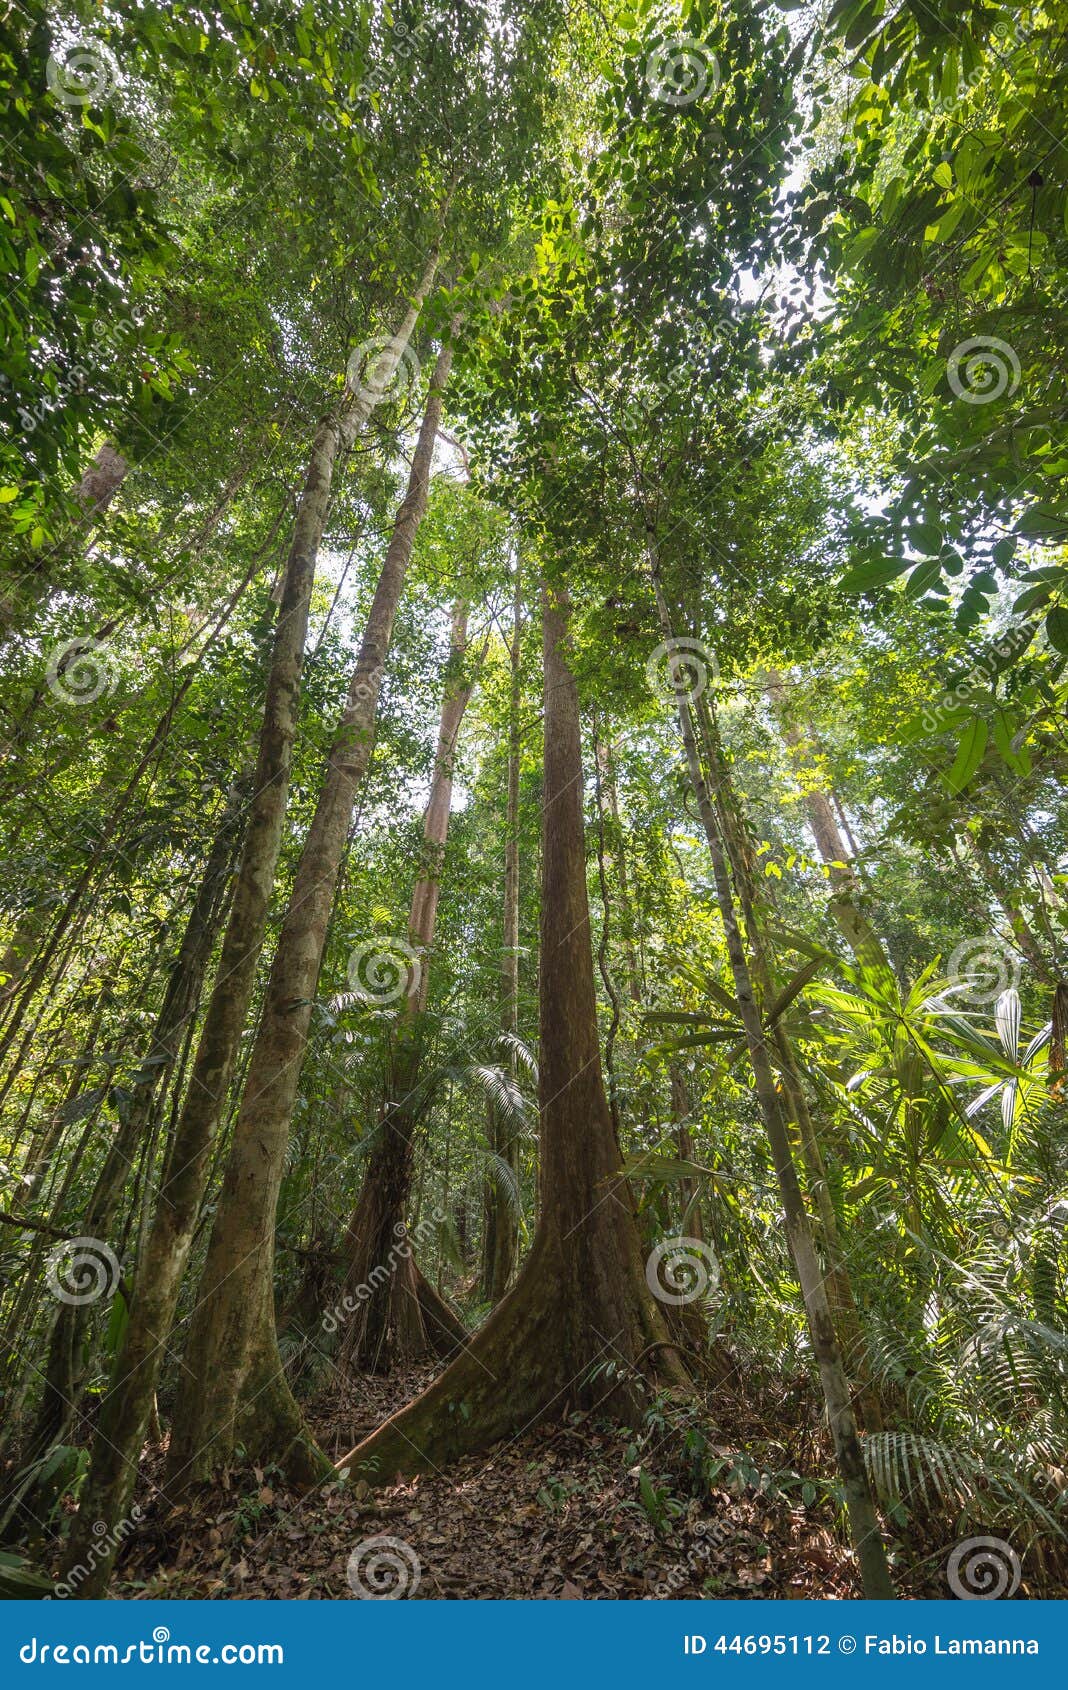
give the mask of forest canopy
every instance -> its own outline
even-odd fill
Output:
[[[1068,172],[1068,11],[1041,0],[233,0],[166,8],[135,0],[1,4],[0,314],[0,1594],[20,1596],[1053,1596],[1068,1593],[1068,802]]]

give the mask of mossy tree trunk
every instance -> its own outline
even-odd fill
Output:
[[[806,816],[822,862],[827,866],[833,890],[829,908],[842,934],[861,967],[891,973],[889,958],[881,940],[861,907],[861,890],[830,799],[813,775],[801,730],[787,719],[787,688],[781,675],[773,669],[765,677],[766,691],[789,754],[791,765],[801,787]]]
[[[519,1028],[519,932],[520,886],[519,820],[522,597],[522,564],[517,558],[510,653],[510,681],[502,918],[502,952],[500,982],[501,1030],[516,1039]],[[498,1177],[486,1181],[484,1225],[482,1286],[485,1299],[495,1304],[503,1297],[512,1280],[518,1255],[518,1216]],[[488,1115],[490,1149],[509,1170],[518,1191],[519,1163],[515,1126],[491,1100]],[[514,1077],[516,1067],[514,1053],[509,1062]]]
[[[434,257],[399,328],[377,362],[366,388],[321,422],[314,437],[285,570],[265,699],[251,804],[229,920],[185,1100],[171,1140],[153,1220],[141,1255],[130,1318],[101,1410],[88,1473],[68,1542],[65,1569],[88,1563],[92,1570],[76,1587],[80,1600],[104,1594],[120,1538],[115,1536],[133,1490],[145,1433],[154,1409],[156,1387],[205,1190],[211,1149],[226,1105],[240,1039],[247,1020],[281,844],[311,595],[339,446],[365,425],[406,348],[436,266]]]
[[[539,1418],[561,1413],[570,1405],[603,1401],[606,1410],[634,1423],[642,1417],[653,1384],[687,1387],[689,1379],[648,1285],[632,1196],[625,1178],[602,1076],[586,874],[579,700],[566,655],[567,600],[545,589],[543,629],[545,721],[540,990],[541,1209],[533,1246],[517,1281],[464,1351],[423,1394],[344,1457],[338,1467],[354,1475],[382,1480],[426,1470],[518,1432]]]
[[[676,687],[677,714],[689,776],[708,846],[738,1009],[753,1071],[757,1099],[772,1155],[783,1208],[786,1234],[798,1277],[817,1363],[865,1597],[893,1599],[894,1591],[852,1407],[851,1392],[791,1148],[775,1077],[774,1065],[737,916],[724,837],[701,762],[692,704],[683,682]],[[661,627],[670,646],[675,639],[670,612],[661,581],[655,532],[647,532],[647,556]]]
[[[131,1166],[147,1132],[155,1102],[175,1066],[191,1019],[196,1016],[214,943],[223,918],[228,883],[239,843],[241,817],[247,796],[236,784],[228,797],[157,1017],[154,1031],[117,1132],[102,1165],[82,1219],[82,1233],[87,1237],[107,1241]],[[51,1445],[67,1442],[78,1412],[87,1359],[84,1353],[93,1314],[91,1303],[60,1303],[52,1330],[43,1388],[29,1450],[30,1459],[44,1454]]]
[[[391,1042],[388,1086],[362,1188],[347,1231],[346,1311],[340,1349],[345,1367],[387,1374],[398,1361],[447,1356],[467,1337],[465,1327],[420,1273],[406,1229],[416,1131],[421,1113],[419,1089],[423,1050],[421,1017],[427,1002],[429,974],[449,825],[458,737],[474,683],[463,667],[467,646],[467,606],[455,606],[431,789],[424,817],[422,857],[411,900],[407,939],[420,964],[410,975],[400,1020]]]
[[[275,1462],[296,1482],[309,1482],[327,1466],[313,1442],[285,1376],[278,1349],[274,1301],[274,1255],[276,1211],[304,1054],[337,885],[357,792],[371,757],[383,670],[415,540],[426,507],[434,447],[453,350],[450,339],[437,358],[408,482],[385,554],[337,736],[330,751],[317,805],[300,857],[267,986],[263,1010],[251,1056],[184,1357],[167,1473],[167,1486],[173,1490],[208,1479],[228,1465],[238,1444],[250,1459]]]

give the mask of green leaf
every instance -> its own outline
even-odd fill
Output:
[[[1060,653],[1068,654],[1068,609],[1063,606],[1056,606],[1047,613],[1045,620],[1045,629],[1050,642]]]
[[[1016,533],[1026,538],[1064,543],[1068,541],[1068,514],[1052,510],[1048,507],[1035,506],[1024,514],[1016,528]]]
[[[961,738],[952,767],[944,778],[951,792],[957,793],[963,790],[973,776],[982,760],[986,748],[988,737],[987,723],[982,718],[972,717]]]
[[[1013,615],[1023,615],[1034,609],[1046,605],[1052,595],[1052,588],[1046,584],[1041,584],[1027,589],[1015,600],[1012,606]]]
[[[999,708],[995,714],[993,725],[995,746],[1006,764],[1019,774],[1026,776],[1030,771],[1030,759],[1025,749],[1015,750],[1012,743],[1018,724],[1004,708]]]
[[[843,591],[849,593],[868,591],[887,584],[905,572],[910,567],[909,560],[880,560],[872,559],[856,565],[843,577],[840,584]]]

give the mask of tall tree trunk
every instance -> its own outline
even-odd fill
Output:
[[[134,1158],[146,1132],[155,1102],[178,1057],[188,1021],[196,1015],[238,845],[239,825],[246,797],[236,785],[231,790],[178,951],[153,1033],[119,1129],[109,1148],[81,1222],[83,1236],[106,1241]],[[92,1318],[91,1303],[60,1303],[51,1337],[43,1391],[30,1444],[30,1458],[45,1453],[52,1444],[66,1442],[78,1412],[86,1363],[82,1353]]]
[[[460,728],[473,688],[473,679],[462,676],[467,642],[467,608],[455,606],[431,791],[424,817],[422,861],[411,899],[408,939],[420,965],[411,973],[400,1022],[392,1041],[387,1099],[382,1110],[361,1193],[348,1227],[346,1288],[353,1310],[344,1323],[341,1353],[346,1368],[387,1373],[398,1360],[450,1355],[467,1330],[420,1273],[407,1235],[406,1218],[411,1180],[415,1132],[421,1115],[417,1093],[422,1057],[421,1015],[426,1006],[440,886],[450,817],[455,755]]]
[[[836,1331],[847,1361],[849,1378],[855,1383],[854,1400],[860,1408],[865,1429],[873,1433],[884,1429],[882,1406],[871,1376],[870,1359],[846,1262],[819,1135],[809,1105],[799,1064],[782,1016],[777,1018],[769,1033],[777,1055],[788,1116],[797,1131],[809,1188],[815,1205],[827,1267],[826,1284]],[[753,973],[767,1011],[777,996],[770,951],[758,906],[753,869],[755,859],[753,843],[735,791],[713,708],[704,694],[696,700],[696,718],[712,778],[712,796],[744,921]]]
[[[802,789],[805,812],[822,862],[828,867],[833,894],[828,907],[861,968],[891,972],[889,959],[882,943],[860,906],[860,890],[848,851],[828,796],[814,781],[807,766],[804,750],[804,737],[799,729],[785,721],[786,687],[781,675],[773,669],[765,676],[765,689],[789,752],[791,764]]]
[[[511,676],[510,684],[506,797],[500,993],[502,1031],[516,1039],[519,1027],[519,919],[520,897],[519,814],[522,598],[521,551],[516,563],[510,660]],[[483,1251],[483,1296],[494,1304],[502,1298],[512,1280],[518,1253],[518,1219],[507,1193],[501,1190],[498,1178],[486,1180]],[[491,1100],[488,1113],[490,1151],[504,1162],[518,1188],[519,1164],[515,1127]],[[509,1060],[513,1078],[517,1069],[514,1052]]]
[[[610,1019],[604,1043],[604,1066],[610,1110],[617,1138],[621,1137],[621,1124],[614,1056],[616,1042],[621,1022],[621,998],[614,979],[610,960],[612,915],[606,860],[605,835],[605,810],[602,783],[602,753],[596,713],[594,711],[592,732],[594,789],[597,818],[597,864],[602,917],[600,939],[597,950],[598,969],[610,1004]]]
[[[689,1123],[691,1105],[688,1085],[682,1065],[676,1060],[671,1063],[669,1073],[672,1118],[674,1123],[676,1147],[681,1161],[692,1161],[693,1149]],[[699,1195],[701,1186],[696,1179],[684,1178],[679,1181],[680,1214],[680,1230],[685,1235],[703,1242],[704,1236],[703,1220]]]
[[[724,841],[702,767],[690,701],[682,684],[676,690],[677,713],[690,779],[706,836],[738,1007],[753,1070],[757,1097],[769,1142],[783,1206],[787,1238],[798,1275],[822,1386],[865,1597],[892,1599],[894,1592],[853,1413],[849,1385],[830,1310],[826,1289],[790,1147],[785,1117],[781,1110],[771,1056],[736,914]],[[661,584],[655,534],[647,534],[648,560],[662,628],[668,642],[674,639],[670,613]]]
[[[621,1418],[640,1419],[651,1382],[685,1387],[689,1380],[647,1282],[632,1196],[624,1178],[601,1070],[586,872],[579,700],[565,655],[566,603],[544,592],[544,678],[545,726],[540,988],[542,1201],[534,1243],[518,1280],[466,1349],[423,1394],[342,1459],[340,1469],[380,1482],[399,1472],[411,1475],[485,1446],[571,1404],[609,1403]]]
[[[642,997],[641,971],[635,936],[635,914],[631,892],[625,835],[620,812],[614,761],[611,742],[598,740],[597,751],[599,784],[607,801],[612,827],[612,852],[619,883],[619,902],[622,938],[627,967],[628,993],[633,1004],[640,1005]]]
[[[297,1482],[313,1478],[326,1462],[315,1448],[286,1379],[278,1351],[274,1301],[274,1236],[276,1209],[304,1053],[341,863],[358,788],[370,760],[382,676],[414,542],[427,502],[433,453],[452,356],[451,339],[437,358],[407,487],[387,548],[337,737],[328,758],[325,779],[297,868],[266,991],[262,1015],[249,1066],[186,1348],[168,1468],[168,1485],[185,1485],[208,1478],[228,1463],[237,1442],[255,1459],[270,1459],[286,1467]]]
[[[240,1039],[247,1019],[281,843],[311,594],[339,444],[365,423],[404,351],[433,274],[436,256],[398,330],[381,356],[365,390],[342,413],[325,419],[316,431],[287,563],[267,687],[252,802],[229,922],[185,1102],[170,1145],[153,1222],[139,1266],[130,1318],[101,1412],[88,1475],[70,1535],[65,1567],[85,1562],[91,1544],[95,1546],[90,1575],[76,1587],[80,1599],[96,1598],[105,1591],[118,1544],[115,1532],[129,1500],[207,1179],[210,1151],[225,1107]],[[92,1529],[101,1521],[108,1530],[103,1538]]]

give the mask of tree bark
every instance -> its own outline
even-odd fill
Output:
[[[602,1077],[585,861],[582,760],[578,692],[566,660],[567,599],[544,590],[544,670],[545,724],[540,997],[542,1201],[535,1241],[518,1280],[465,1350],[423,1394],[342,1459],[341,1470],[379,1481],[428,1469],[489,1444],[565,1407],[602,1401],[622,1419],[640,1420],[653,1382],[686,1388],[689,1379],[649,1288],[631,1194],[624,1176]]]
[[[672,1118],[674,1123],[676,1146],[680,1160],[690,1162],[694,1156],[689,1124],[691,1107],[688,1083],[681,1065],[677,1060],[671,1063],[669,1073]],[[696,1179],[684,1178],[679,1181],[680,1219],[680,1231],[685,1235],[703,1242],[704,1232],[699,1183]]]
[[[521,556],[516,565],[510,662],[511,674],[509,704],[500,993],[502,1031],[517,1038],[519,1026],[519,923],[520,891],[519,820],[522,592]],[[518,1220],[497,1179],[486,1181],[483,1250],[483,1294],[490,1303],[498,1303],[506,1292],[514,1274],[518,1251]],[[500,1158],[518,1182],[519,1164],[515,1127],[491,1101],[488,1112],[489,1143],[492,1153]],[[509,1061],[514,1078],[516,1067],[514,1052]]]
[[[848,1382],[775,1083],[774,1070],[731,891],[727,856],[715,808],[703,771],[690,701],[681,684],[676,691],[677,713],[689,774],[707,840],[739,1013],[753,1070],[757,1098],[772,1154],[784,1212],[786,1234],[798,1276],[822,1386],[865,1597],[892,1600],[894,1592],[852,1408]],[[669,608],[661,584],[655,534],[647,533],[647,556],[662,629],[668,642],[674,639]]]
[[[422,864],[413,890],[407,938],[420,963],[410,978],[401,1018],[392,1040],[388,1093],[376,1130],[376,1141],[368,1160],[363,1187],[348,1228],[346,1292],[354,1307],[344,1322],[341,1355],[346,1368],[387,1374],[397,1361],[449,1355],[467,1335],[461,1321],[433,1291],[430,1295],[443,1305],[429,1324],[424,1318],[425,1293],[430,1290],[415,1261],[406,1228],[415,1136],[421,1112],[417,1093],[422,1059],[421,1015],[426,1006],[441,879],[450,817],[455,755],[460,730],[474,681],[463,677],[462,666],[467,647],[467,606],[454,607],[449,662],[442,706],[431,791],[424,817]]]
[[[186,1099],[169,1149],[153,1223],[140,1262],[129,1323],[104,1402],[81,1503],[71,1530],[64,1566],[69,1569],[87,1560],[90,1545],[95,1545],[90,1574],[76,1586],[79,1599],[95,1598],[105,1591],[118,1544],[114,1531],[124,1514],[136,1478],[137,1465],[207,1179],[210,1151],[225,1107],[241,1034],[247,1019],[281,843],[311,594],[339,444],[364,424],[404,350],[433,275],[435,258],[398,330],[373,371],[369,388],[338,416],[326,417],[315,434],[286,568],[265,701],[253,795],[231,913]],[[108,1530],[103,1539],[92,1528],[101,1521]]]
[[[98,451],[92,463],[85,471],[74,492],[74,497],[83,510],[95,516],[108,508],[129,471],[128,461],[109,443],[105,443]]]
[[[370,760],[383,669],[414,543],[427,501],[433,452],[452,355],[451,339],[437,359],[408,484],[385,556],[338,733],[330,753],[322,788],[297,869],[266,991],[262,1015],[249,1066],[185,1354],[168,1470],[168,1485],[179,1488],[209,1478],[228,1463],[238,1442],[252,1459],[270,1459],[286,1469],[296,1482],[310,1481],[327,1464],[316,1449],[286,1379],[278,1351],[274,1301],[274,1235],[276,1210],[299,1079],[333,904],[356,793]]]
[[[178,1057],[188,1021],[196,1015],[236,853],[244,799],[237,785],[231,790],[176,957],[151,1040],[129,1100],[125,1116],[105,1158],[84,1214],[81,1235],[106,1241],[135,1154],[146,1132],[155,1102]],[[51,1337],[43,1390],[29,1451],[29,1460],[42,1455],[54,1444],[67,1442],[78,1412],[86,1364],[82,1355],[92,1315],[92,1305],[60,1303]]]
[[[871,1376],[870,1358],[862,1330],[833,1203],[822,1148],[791,1039],[781,1016],[769,1031],[777,1055],[789,1120],[796,1129],[809,1189],[815,1205],[827,1267],[826,1282],[835,1329],[847,1362],[848,1377],[856,1384],[854,1399],[860,1407],[864,1428],[872,1433],[884,1430],[882,1406]],[[766,1010],[777,996],[769,948],[758,909],[753,870],[754,854],[752,840],[735,793],[714,713],[704,695],[696,700],[696,716],[713,781],[712,796],[744,921],[752,968]]]
[[[822,862],[828,866],[833,893],[829,906],[833,917],[860,966],[878,971],[892,972],[885,948],[860,906],[860,891],[847,848],[827,794],[816,785],[806,767],[803,736],[798,728],[787,724],[783,719],[786,696],[785,682],[777,671],[769,671],[765,678],[765,688],[790,755],[790,761],[802,790],[806,816]]]

